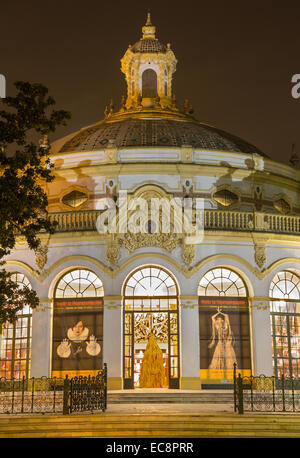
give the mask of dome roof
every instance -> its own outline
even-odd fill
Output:
[[[125,74],[127,85],[127,100],[122,96],[121,107],[118,112],[114,112],[114,104],[112,100],[109,107],[105,111],[105,119],[92,125],[85,127],[63,139],[56,144],[56,152],[69,152],[100,151],[109,146],[120,148],[136,147],[165,148],[175,147],[180,148],[185,145],[189,145],[196,149],[211,151],[265,155],[259,149],[245,141],[227,132],[199,122],[191,115],[193,111],[188,100],[185,101],[184,108],[182,112],[177,108],[175,96],[172,90],[172,76],[176,69],[177,60],[169,44],[165,47],[155,36],[156,27],[151,23],[150,11],[148,12],[146,24],[142,27],[142,38],[127,50],[121,61],[121,70]],[[147,68],[152,70],[151,78],[146,74],[144,60],[139,53],[148,53],[147,60]]]
[[[267,157],[267,156],[254,146],[236,136],[219,129],[185,118],[181,119],[163,118],[139,118],[126,116],[122,119],[118,118],[115,120],[105,120],[86,128],[82,129],[60,147],[60,152],[79,151],[94,151],[103,149],[110,143],[118,148],[127,147],[180,147],[183,145],[191,145],[195,148],[220,151],[251,154],[255,153]]]
[[[165,53],[167,49],[165,45],[164,45],[156,39],[151,39],[147,38],[149,39],[142,39],[137,42],[130,48],[132,52],[137,53],[154,53],[158,52],[161,53]]]
[[[155,37],[156,27],[152,25],[151,21],[150,12],[148,12],[146,24],[142,29],[143,35],[141,39],[132,46],[130,46],[130,50],[135,53],[166,53],[167,49],[165,45],[164,45]]]

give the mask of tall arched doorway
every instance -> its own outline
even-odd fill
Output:
[[[124,286],[123,296],[124,324],[123,333],[124,339],[123,343],[124,355],[124,389],[139,388],[144,354],[148,344],[150,332],[154,334],[155,340],[162,352],[164,371],[164,388],[179,388],[179,319],[178,288],[175,280],[167,271],[160,267],[151,265],[140,268],[131,273]]]
[[[104,294],[103,285],[100,279],[96,274],[89,270],[84,268],[77,268],[67,272],[61,277],[56,286],[54,294],[53,329],[52,364],[52,376],[63,377],[68,373],[69,377],[83,375],[96,375],[98,371],[102,368],[103,338],[103,298]]]
[[[198,290],[199,299],[200,369],[202,388],[215,388],[232,384],[233,378],[234,362],[237,366],[237,370],[244,376],[251,375],[250,331],[248,299],[248,292],[246,284],[238,273],[227,267],[218,267],[210,270],[200,279]]]

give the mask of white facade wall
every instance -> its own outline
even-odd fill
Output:
[[[199,316],[197,302],[197,291],[199,281],[208,270],[220,266],[231,268],[241,275],[248,288],[250,300],[250,312],[252,368],[254,374],[272,375],[272,346],[270,328],[270,315],[267,303],[258,298],[268,298],[270,282],[277,272],[285,269],[298,268],[300,258],[295,256],[295,249],[290,247],[273,247],[268,249],[267,266],[280,261],[263,279],[259,279],[254,273],[247,268],[247,263],[253,264],[253,247],[249,244],[235,246],[217,241],[197,246],[197,263],[201,261],[201,267],[189,278],[174,265],[179,265],[179,258],[155,248],[137,251],[132,255],[124,256],[119,265],[126,264],[125,269],[118,269],[116,276],[108,275],[101,265],[105,266],[105,248],[101,242],[97,244],[74,244],[49,248],[49,258],[41,278],[37,276],[33,253],[27,250],[18,249],[8,259],[8,270],[21,272],[25,274],[41,299],[41,306],[33,311],[32,330],[32,348],[31,375],[37,377],[51,375],[52,313],[54,287],[60,277],[71,268],[84,267],[94,271],[101,279],[104,286],[104,330],[103,343],[104,361],[108,363],[109,378],[122,378],[122,344],[123,340],[122,331],[123,315],[122,306],[122,285],[131,271],[142,265],[151,264],[162,266],[171,272],[178,282],[181,300],[180,315],[180,333],[181,377],[199,377],[200,364],[199,333]],[[192,304],[186,300],[187,296],[192,297]],[[285,264],[284,259],[290,259]]]
[[[197,295],[199,281],[208,270],[220,266],[231,268],[241,275],[247,286],[249,296],[252,370],[254,374],[272,375],[272,348],[268,299],[270,283],[277,272],[286,268],[297,269],[300,263],[300,244],[295,242],[296,238],[288,237],[284,241],[280,235],[253,233],[249,236],[239,232],[208,231],[203,242],[195,246],[195,258],[189,269],[183,264],[181,247],[177,247],[171,254],[162,248],[140,248],[131,253],[120,247],[120,258],[114,272],[106,260],[106,244],[95,232],[84,238],[83,233],[72,231],[53,235],[50,242],[47,262],[41,274],[37,270],[34,253],[20,244],[7,259],[7,270],[25,273],[40,298],[41,306],[33,312],[31,376],[51,376],[53,303],[54,288],[60,277],[69,270],[79,267],[90,269],[101,278],[104,288],[104,315],[103,356],[108,365],[108,374],[111,379],[123,378],[123,334],[122,286],[126,278],[134,269],[147,264],[159,265],[170,271],[177,280],[180,293],[180,357],[181,378],[192,379],[200,376],[199,317]],[[191,173],[165,173],[163,169],[152,173],[150,163],[156,153],[162,162],[168,162],[174,166],[176,162],[181,160],[181,148],[166,149],[163,156],[158,149],[143,148],[135,150],[124,149],[116,154],[120,161],[139,158],[144,164],[144,170],[131,173],[129,168],[119,163],[117,172],[103,176],[101,168],[107,159],[106,151],[87,153],[61,154],[53,158],[56,165],[55,195],[60,197],[70,189],[77,187],[86,189],[88,195],[92,193],[96,194],[87,209],[95,209],[98,205],[97,193],[105,192],[107,183],[111,178],[120,190],[128,190],[131,194],[143,186],[159,186],[165,193],[180,192],[187,178],[193,185],[195,192],[213,193],[219,185],[229,185],[241,195],[252,195],[254,183],[252,179],[253,170],[248,167],[249,156],[235,153],[210,152],[198,150],[193,152],[194,163],[198,165],[220,167],[220,172],[195,176]],[[263,195],[271,199],[284,193],[292,202],[297,203],[296,185],[288,184],[285,190],[280,179],[278,185],[265,183],[262,179]],[[289,168],[261,158],[260,171],[282,174],[292,180],[297,180],[299,173]],[[255,245],[263,242],[265,246],[266,260],[262,267],[258,267],[255,257]],[[206,198],[205,208],[214,209],[219,208],[213,198]],[[251,205],[233,207],[240,210],[254,210]],[[52,204],[52,211],[62,211],[58,204]],[[51,196],[53,192],[52,183],[49,187]],[[99,176],[95,171],[99,166]],[[79,174],[77,168],[81,166]]]

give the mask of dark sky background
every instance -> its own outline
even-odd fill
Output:
[[[177,70],[174,76],[174,88],[178,105],[183,106],[184,99],[188,98],[192,103],[198,120],[228,131],[254,144],[274,160],[288,162],[293,142],[300,155],[300,99],[293,99],[291,93],[293,74],[300,73],[300,2],[255,0],[180,1],[149,0],[107,1],[98,0],[74,1],[59,0],[19,1],[1,2],[0,49],[0,71],[7,79],[7,95],[14,95],[14,81],[19,80],[44,83],[57,102],[57,107],[72,111],[72,118],[67,127],[60,128],[50,139],[51,141],[103,118],[103,112],[111,97],[118,108],[122,94],[127,94],[124,77],[120,70],[120,60],[129,44],[133,44],[141,38],[141,28],[145,23],[148,7],[157,32],[156,36],[165,44],[169,42],[178,60]]]

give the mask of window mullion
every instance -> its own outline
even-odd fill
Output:
[[[26,371],[25,369],[26,378],[29,378],[29,373],[31,358],[30,359],[31,340],[31,321],[32,317],[33,316],[29,315],[26,317],[28,318],[27,327],[27,334],[26,353]]]
[[[287,329],[287,340],[288,346],[289,364],[289,369],[290,377],[292,377],[293,376],[292,363],[291,344],[290,327],[290,317],[294,316],[292,314],[288,314],[286,315]]]
[[[16,330],[16,322],[12,324],[13,328],[12,343],[12,347],[11,364],[11,379],[15,378],[14,377],[15,358],[15,348]]]

